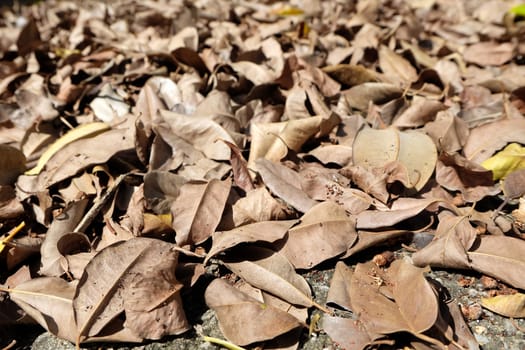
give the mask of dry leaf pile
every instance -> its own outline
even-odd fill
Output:
[[[36,5],[3,9],[0,19],[0,183],[1,261],[0,325],[31,319],[54,334],[77,344],[96,341],[135,342],[181,334],[193,328],[185,316],[185,300],[211,265],[219,266],[204,295],[207,306],[214,310],[225,338],[236,345],[295,350],[302,334],[322,331],[345,349],[373,349],[381,347],[424,349],[478,349],[459,307],[435,281],[425,276],[430,267],[469,270],[494,278],[513,288],[513,293],[484,299],[482,306],[508,317],[524,317],[525,263],[525,117],[525,20],[513,10],[513,1],[393,1],[373,0],[345,1],[165,1],[80,2],[48,0]],[[323,263],[336,266],[326,305],[315,303],[310,286],[300,274]],[[389,252],[399,240],[412,245],[414,253]],[[385,250],[368,261],[354,259],[357,252]],[[311,317],[314,307],[325,313],[320,322]],[[350,319],[337,310],[351,311]]]

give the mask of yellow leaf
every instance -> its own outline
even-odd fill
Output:
[[[0,241],[0,253],[2,252],[6,245],[6,243],[10,242],[14,237],[14,236],[22,230],[25,226],[25,222],[21,222],[20,224],[10,231],[7,237],[1,240]]]
[[[515,143],[511,143],[502,150],[490,158],[481,163],[483,167],[493,172],[493,179],[498,180],[504,178],[513,171],[525,168],[525,148],[519,144]]]
[[[491,311],[496,313],[507,317],[518,318],[525,318],[525,294],[518,293],[511,295],[499,295],[494,297],[488,298],[482,298],[481,302],[482,306]]]
[[[290,6],[286,6],[276,11],[276,14],[280,16],[293,16],[300,15],[304,14],[304,11],[301,9],[296,7]]]
[[[525,4],[521,4],[513,7],[508,11],[511,13],[520,16],[525,16]]]
[[[37,165],[33,168],[25,172],[26,175],[38,175],[52,156],[62,148],[68,144],[72,142],[80,139],[94,136],[102,132],[109,130],[110,126],[106,123],[99,122],[90,123],[81,125],[71,130],[55,141],[42,155],[39,159]]]

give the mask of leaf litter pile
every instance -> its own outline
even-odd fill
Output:
[[[453,269],[480,276],[488,283],[486,297],[479,301],[484,308],[512,319],[525,317],[525,43],[525,7],[513,1],[318,1],[149,1],[81,2],[51,1],[3,9],[0,19],[0,231],[0,325],[35,322],[57,336],[78,345],[89,342],[140,342],[189,333],[200,326],[187,321],[188,297],[200,292],[218,320],[223,339],[200,336],[230,348],[296,349],[307,334],[324,332],[343,349],[479,349],[479,345],[463,317],[471,317],[428,272],[432,269]],[[322,266],[335,268],[326,304],[317,303],[303,274]],[[4,347],[17,346],[2,334]]]

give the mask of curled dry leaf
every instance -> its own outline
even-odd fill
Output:
[[[134,238],[127,241],[117,243],[107,247],[100,252],[89,262],[79,282],[73,301],[74,314],[77,327],[76,344],[98,335],[113,324],[117,316],[124,313],[127,320],[119,327],[128,329],[139,338],[158,339],[167,334],[179,334],[189,329],[182,306],[180,296],[181,285],[176,279],[174,274],[177,263],[178,253],[172,249],[172,245],[158,240],[146,238]]]
[[[235,260],[231,255],[224,259],[225,265],[233,272],[255,287],[259,288],[283,299],[291,304],[309,307],[316,305],[312,298],[310,287],[304,278],[297,274],[293,266],[284,256],[279,253],[266,248],[251,246],[240,250],[241,257],[238,251]]]
[[[232,342],[239,345],[247,345],[256,342],[272,339],[302,325],[293,315],[272,306],[266,305],[242,292],[231,285],[227,282],[221,279],[214,279],[207,288],[205,294],[205,299],[208,306],[214,310],[219,321],[219,326],[222,332],[227,339]]]
[[[377,130],[369,128],[364,128],[358,134],[353,145],[353,154],[354,164],[362,166],[368,169],[386,166],[389,162],[397,161],[401,163],[406,169],[408,173],[409,187],[413,187],[418,191],[422,189],[427,182],[434,171],[435,166],[437,159],[437,153],[436,148],[432,140],[427,136],[419,132],[399,131],[393,128],[381,130]]]
[[[228,231],[216,232],[212,235],[213,241],[212,245],[205,259],[205,263],[212,257],[226,250],[242,243],[250,243],[259,241],[272,242],[283,238],[288,230],[298,221],[294,220],[288,220],[284,221],[261,221],[237,227]]]
[[[280,220],[288,219],[290,210],[285,204],[271,196],[271,195],[265,187],[261,187],[247,193],[246,197],[240,198],[232,207],[232,219],[234,227],[261,221]]]
[[[62,213],[55,217],[47,232],[43,243],[40,249],[41,255],[41,261],[40,274],[46,276],[53,276],[58,277],[67,271],[62,261],[63,255],[59,250],[58,246],[60,239],[70,232],[71,233],[84,216],[89,199],[85,198],[69,203]]]
[[[348,217],[342,207],[335,203],[330,201],[326,201],[313,207],[301,217],[299,224],[289,230],[284,245],[280,248],[279,252],[288,258],[295,268],[304,269],[309,269],[328,259],[333,258],[345,252],[353,244],[357,237],[355,230],[355,221]]]

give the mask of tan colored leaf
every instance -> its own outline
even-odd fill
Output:
[[[354,142],[353,149],[354,164],[363,166],[367,168],[382,167],[393,161],[398,161],[407,168],[409,179],[409,185],[418,191],[422,189],[432,174],[437,160],[437,153],[436,148],[432,140],[427,136],[418,132],[402,132],[392,128],[381,130],[366,128],[359,132]]]
[[[513,44],[508,42],[499,44],[495,42],[480,42],[467,47],[463,54],[465,61],[483,66],[493,65],[496,66],[500,66],[513,58],[515,48]]]
[[[293,329],[302,326],[300,322],[290,314],[272,306],[266,305],[242,292],[221,279],[216,279],[208,285],[205,294],[205,299],[208,306],[214,310],[219,321],[219,326],[222,332],[227,339],[232,342],[239,345],[247,345],[256,342],[272,339]]]
[[[482,298],[481,301],[482,306],[490,310],[491,311],[504,316],[512,318],[525,318],[525,294],[521,293],[518,293],[510,295],[499,295],[494,297],[486,298]]]
[[[359,252],[369,248],[378,246],[384,243],[390,242],[392,240],[399,239],[411,234],[411,232],[406,230],[383,230],[378,232],[372,231],[359,230],[357,239],[353,246],[347,250],[346,254],[344,254],[340,259],[345,259]]]
[[[520,239],[504,236],[481,236],[468,252],[468,257],[470,261],[470,267],[475,270],[498,279],[516,288],[525,289],[525,277],[523,273],[525,266],[525,258],[523,254],[525,247],[525,242]]]
[[[205,259],[205,263],[212,257],[230,248],[242,243],[249,243],[258,241],[273,242],[284,237],[289,228],[297,222],[296,220],[288,220],[286,221],[262,221],[237,227],[229,231],[216,232],[212,235],[213,243]]]
[[[333,258],[345,252],[353,243],[357,237],[355,230],[355,222],[347,216],[344,209],[339,205],[331,201],[327,201],[318,204],[313,207],[301,217],[301,222],[296,226],[290,229],[286,240],[284,244],[280,249],[280,253],[287,257],[289,261],[293,264],[295,268],[304,269],[309,269],[328,259]]]
[[[367,111],[370,101],[371,101],[375,104],[379,105],[400,97],[401,97],[403,92],[402,89],[392,84],[371,82],[369,83],[364,83],[353,87],[343,93],[347,103],[352,107],[363,111]]]
[[[379,59],[379,65],[384,74],[395,82],[399,84],[405,85],[412,83],[418,79],[418,75],[415,68],[404,58],[393,51],[386,46],[382,45],[378,49]]]
[[[410,128],[422,126],[428,122],[435,119],[437,113],[446,109],[445,105],[438,101],[427,99],[423,97],[415,96],[412,101],[409,107],[396,117],[392,123],[395,126],[401,128]]]
[[[27,171],[25,175],[38,175],[52,157],[56,153],[60,150],[65,146],[75,141],[80,139],[89,137],[93,137],[109,129],[109,125],[105,123],[99,123],[95,123],[83,124],[65,134],[51,145],[44,153],[39,159],[37,166]]]
[[[450,214],[440,218],[440,221],[436,230],[435,239],[428,245],[413,255],[413,261],[416,266],[423,266],[428,265],[441,267],[464,268],[471,268],[472,262],[468,251],[473,245],[477,237],[476,231],[469,222],[467,217],[463,216],[455,216]]]
[[[266,186],[276,195],[282,199],[287,203],[299,211],[305,212],[318,203],[312,199],[299,187],[301,182],[298,174],[285,166],[265,159],[259,159],[256,163],[259,172]]]
[[[480,126],[471,130],[470,134],[464,147],[463,152],[466,158],[478,164],[492,156],[497,150],[501,149],[508,143],[515,142],[525,144],[525,133],[522,132],[525,130],[525,119],[505,119]]]
[[[210,237],[215,230],[221,219],[223,211],[231,189],[231,182],[229,179],[222,181],[214,179],[206,183],[195,183],[189,182],[183,185],[180,189],[180,194],[171,206],[171,213],[173,217],[172,225],[176,232],[176,241],[180,246],[188,244],[197,244],[201,243]]]
[[[41,257],[41,261],[40,274],[46,276],[52,276],[59,277],[67,271],[61,262],[63,255],[59,250],[58,244],[60,239],[65,235],[74,230],[74,229],[84,216],[89,199],[85,198],[69,203],[62,213],[55,217],[47,232],[43,243],[40,249]]]
[[[349,311],[353,311],[352,310],[350,295],[350,283],[352,276],[353,272],[351,268],[347,266],[344,262],[338,261],[335,266],[334,273],[330,285],[327,297],[327,303],[334,304],[339,307],[343,308]]]
[[[238,250],[237,255],[242,254],[239,258],[244,260],[234,260],[230,257],[225,261],[225,265],[233,272],[253,286],[273,294],[294,305],[298,305],[310,307],[316,304],[312,299],[310,288],[305,279],[295,272],[295,270],[291,263],[282,255],[266,248],[256,247],[252,246]]]
[[[142,338],[157,339],[168,334],[180,334],[189,328],[183,311],[179,293],[182,286],[176,279],[174,274],[177,261],[178,253],[172,249],[172,245],[155,239],[141,238],[134,238],[127,241],[119,242],[104,249],[93,258],[87,266],[77,288],[73,302],[77,331],[77,344],[102,332],[114,318],[122,313],[127,317],[123,326]]]
[[[190,144],[198,150],[202,152],[209,158],[217,160],[230,160],[230,150],[228,146],[223,143],[217,143],[216,141],[222,139],[226,140],[235,144],[236,143],[230,134],[220,125],[216,122],[208,118],[184,115],[168,111],[160,111],[159,114],[162,119],[162,123],[168,128],[169,132],[175,135]]]
[[[37,180],[39,185],[46,188],[58,182],[66,179],[74,175],[92,165],[105,163],[113,156],[121,152],[134,149],[134,135],[131,134],[132,130],[118,129],[114,129],[92,135],[81,139],[77,139],[61,148],[45,164],[45,170],[38,175]],[[108,145],[105,147],[100,147],[100,145]]]
[[[41,277],[24,282],[9,290],[11,299],[16,303],[29,315],[44,328],[50,332],[64,339],[74,342],[76,338],[76,332],[75,321],[73,315],[72,301],[77,283],[77,281],[68,283],[64,280],[57,277]]]
[[[288,218],[290,209],[285,204],[271,196],[266,187],[261,187],[247,193],[246,197],[240,198],[232,207],[232,222],[234,227],[261,221],[282,220]]]
[[[448,153],[451,153],[459,151],[465,143],[469,135],[469,130],[467,124],[460,118],[452,114],[449,110],[441,111],[437,113],[435,120],[426,123],[423,129],[434,141],[438,148]]]
[[[292,120],[286,122],[261,124],[257,123],[252,124],[250,129],[252,137],[248,165],[251,169],[258,158],[265,158],[272,161],[279,161],[287,155],[289,149],[298,152],[306,141],[313,137],[319,137],[326,136],[341,120],[336,114],[332,113],[328,117],[316,116]]]
[[[222,140],[231,149],[230,161],[232,168],[234,180],[235,184],[246,192],[253,190],[255,188],[248,169],[247,162],[243,156],[238,146],[228,141]]]
[[[434,203],[440,202],[440,199],[433,199],[399,198],[394,202],[389,210],[369,210],[362,212],[357,215],[357,220],[356,227],[359,229],[366,229],[391,226],[404,220],[412,217],[418,214]]]
[[[424,332],[435,324],[439,310],[438,300],[434,291],[424,275],[425,269],[416,267],[410,263],[403,260],[395,260],[391,265],[390,270],[396,283],[393,286],[393,295],[403,317],[409,325],[410,329],[418,333]]]
[[[324,331],[329,335],[331,339],[345,349],[351,350],[356,349],[365,349],[367,345],[371,343],[372,341],[366,329],[364,328],[362,323],[353,319],[334,316],[326,314],[323,318],[322,326]]]

